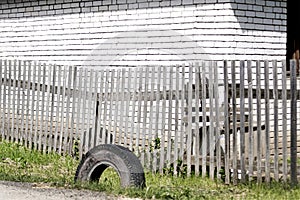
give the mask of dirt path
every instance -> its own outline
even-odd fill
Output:
[[[63,189],[50,187],[44,184],[38,185],[38,184],[14,182],[0,181],[0,200],[58,200],[84,200],[82,199],[91,200],[132,200],[134,199],[120,197],[109,196],[104,193],[85,190],[79,190]]]

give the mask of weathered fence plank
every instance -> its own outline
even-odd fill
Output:
[[[286,93],[287,85],[286,70],[286,66],[285,62],[283,62],[282,71],[282,89],[283,93],[282,106],[282,128],[283,138],[282,136],[283,150],[282,152],[283,156],[283,180],[286,181],[287,181],[287,158],[288,160],[287,151],[287,97]]]
[[[10,129],[12,136],[12,141],[15,141],[16,136],[15,131],[15,120],[16,116],[15,114],[16,110],[15,105],[16,99],[16,81],[14,80],[18,79],[16,77],[16,60],[13,60],[11,66],[11,72],[10,77],[12,80],[12,84],[10,88],[11,88],[12,92],[11,102],[12,104],[11,127],[11,131]]]
[[[199,111],[200,107],[199,103],[200,97],[200,84],[201,86],[200,77],[201,79],[200,72],[200,68],[198,64],[199,63],[196,63],[195,68],[196,72],[195,70],[195,120],[195,135],[194,139],[195,147],[195,175],[198,176],[199,176],[200,172],[199,173],[200,161],[199,163],[200,157],[200,131],[199,133],[200,128],[200,124],[199,124],[201,120],[199,120],[200,118]],[[203,106],[202,104],[201,106]],[[203,127],[203,124],[202,125]]]
[[[210,170],[209,172],[210,178],[214,179],[215,163],[214,154],[214,150],[213,146],[215,146],[215,139],[214,130],[215,132],[214,121],[214,112],[213,107],[209,109],[210,126],[209,127],[209,166]],[[214,71],[215,70],[213,67],[210,67],[209,70],[209,103],[210,105],[214,105],[214,101],[212,93],[213,95],[214,93]],[[210,61],[210,66],[211,66],[211,62]],[[205,107],[204,108],[205,110]]]
[[[29,98],[30,96],[32,99],[30,103],[30,116],[31,116],[29,121],[30,125],[30,129],[28,133],[29,133],[28,139],[29,145],[28,147],[31,149],[33,145],[33,141],[34,121],[35,102],[36,96],[35,94],[36,90],[36,85],[33,85],[31,92],[31,95],[27,97]],[[31,70],[32,76],[32,80],[35,84],[37,75],[36,72],[36,63],[35,61],[32,65],[30,64],[32,67],[32,72]]]
[[[160,161],[159,170],[162,175],[163,173],[163,171],[165,163],[165,142],[166,138],[165,131],[165,115],[164,115],[166,112],[166,103],[167,97],[166,99],[167,93],[166,89],[167,79],[167,70],[166,66],[163,66],[162,79],[162,90],[163,96],[161,110],[162,115],[161,116],[161,130],[160,145],[161,143],[160,150]],[[188,149],[187,153],[188,157],[190,155]],[[189,160],[188,162],[188,169],[189,167]]]
[[[114,108],[114,110],[112,110],[113,114],[113,128],[112,143],[114,144],[118,142],[116,139],[117,138],[119,138],[122,131],[119,127],[118,129],[118,118],[121,113],[120,109],[122,109],[122,107],[119,107],[119,102],[116,102]],[[120,90],[120,75],[121,71],[119,70],[117,70],[116,73],[116,91],[115,98],[118,99],[119,99],[122,92]],[[143,156],[141,156],[141,160],[144,166],[144,160]],[[94,100],[97,101],[97,99]],[[120,124],[119,126],[121,126]]]
[[[180,127],[179,124],[179,105],[180,107],[179,99],[180,97],[178,92],[179,88],[180,81],[179,74],[179,66],[176,66],[175,73],[175,94],[174,94],[177,98],[175,102],[175,122],[174,126],[175,130],[174,148],[175,148],[174,154],[174,158],[180,158],[179,154],[178,156],[179,146],[179,139],[181,134],[179,134]],[[179,162],[177,161],[179,160],[174,159],[174,175],[177,176],[178,174],[178,170],[177,170]],[[152,107],[151,105],[150,109]],[[181,126],[182,128],[182,123]],[[151,114],[150,116],[152,116]],[[151,128],[150,129],[151,131]],[[151,140],[152,142],[152,139]]]
[[[262,155],[261,157],[262,149],[261,151],[262,146],[262,142],[261,123],[262,118],[261,115],[261,77],[261,71],[260,73],[261,67],[261,63],[262,62],[258,61],[256,63],[256,89],[257,97],[256,95],[257,104],[257,127],[258,125],[257,134],[257,179],[258,183],[261,183],[262,181],[262,161],[261,163]]]
[[[253,100],[253,96],[252,92],[253,88],[252,66],[252,65],[251,61],[247,61],[247,84],[249,89],[248,92],[248,103],[249,121],[249,138],[248,136],[249,144],[248,150],[249,164],[249,181],[253,180],[252,179],[253,173],[254,155],[254,142],[253,123]]]
[[[233,172],[233,184],[237,184],[238,178],[237,164],[238,160],[237,149],[237,114],[236,116],[237,111],[236,106],[237,108],[236,101],[236,78],[235,72],[236,70],[235,61],[232,61],[231,64],[231,72],[232,86],[231,90],[232,110],[232,129],[233,139],[232,152]]]
[[[39,116],[40,113],[39,112],[40,94],[40,89],[41,91],[40,84],[38,84],[36,89],[37,91],[36,99],[35,112],[35,117],[32,118],[35,118],[35,122],[34,127],[35,125],[34,132],[33,139],[34,137],[33,143],[33,147],[34,149],[38,149],[38,127],[40,126],[39,121],[40,117]],[[35,67],[37,70],[37,82],[40,83],[41,81],[41,63],[36,63]]]
[[[0,80],[0,103],[1,103],[6,95],[5,96],[5,89],[2,90],[2,85],[5,88],[4,82],[2,78]],[[1,129],[1,138],[4,139],[5,137],[4,133],[4,129],[5,125],[4,120],[5,119],[3,115],[2,117],[2,120],[0,122],[2,124]],[[3,61],[4,60],[0,59],[0,71],[1,77],[6,74],[3,71],[4,66],[3,65]],[[0,110],[3,112],[1,113],[0,114],[0,115],[5,113],[5,109],[1,107],[4,110]],[[4,92],[2,92],[3,90]],[[25,96],[24,94],[23,96]]]
[[[42,71],[42,78],[41,95],[41,106],[40,113],[41,111],[41,116],[40,129],[41,130],[38,134],[39,138],[38,139],[38,145],[37,149],[40,151],[42,151],[43,146],[45,146],[45,141],[44,143],[43,138],[46,138],[45,127],[44,128],[45,122],[46,120],[44,114],[46,113],[44,112],[45,102],[46,91],[45,89],[47,73],[46,68],[46,64],[43,64],[41,69]],[[20,68],[20,72],[21,74],[21,70]],[[20,80],[19,78],[18,80]]]
[[[225,143],[225,167],[225,183],[228,184],[230,183],[230,164],[231,166],[230,157],[230,140],[229,123],[230,119],[229,110],[230,112],[229,105],[229,100],[230,102],[229,95],[229,89],[228,70],[228,62],[226,61],[223,62],[224,68],[224,125]]]
[[[76,122],[79,122],[80,120],[81,112],[82,114],[81,107],[82,102],[81,93],[79,89],[82,85],[83,74],[81,69],[79,69],[77,85],[76,84],[76,89],[77,87],[79,91],[76,94],[76,101],[77,105],[76,114]],[[78,149],[77,148],[79,158],[82,158],[82,150],[81,146],[82,144],[82,140],[79,140],[82,138],[81,135],[82,134],[80,129],[82,124],[78,124],[77,126],[76,124],[76,136],[75,134],[76,139],[76,143],[75,143]],[[103,87],[99,88],[102,89],[102,88]]]
[[[172,107],[173,102],[172,98],[169,98],[168,101],[168,108],[167,113],[168,111],[167,133],[167,154],[166,158],[167,166],[165,167],[169,168],[171,167],[171,163],[172,151],[172,115],[173,105]],[[169,79],[169,87],[171,88],[173,85],[173,70],[174,69],[170,68],[168,79]],[[169,88],[168,94],[169,96],[173,96],[173,91],[170,89]],[[147,91],[146,87],[145,90],[146,91]]]
[[[202,130],[201,128],[202,136],[201,134],[202,140],[201,146],[202,156],[202,177],[206,177],[207,173],[206,167],[207,169],[207,162],[206,164],[207,158],[207,138],[208,140],[207,133],[208,135],[207,128],[207,120],[206,115],[207,117],[206,110],[206,103],[207,105],[206,98],[206,92],[207,92],[206,88],[208,83],[206,79],[207,73],[207,67],[205,62],[202,62],[202,73],[201,82],[202,80],[201,89],[201,102],[202,120]]]
[[[239,154],[240,158],[241,176],[241,182],[245,182],[246,181],[245,178],[246,173],[245,166],[245,115],[242,113],[245,113],[245,100],[244,96],[245,80],[245,63],[244,61],[240,61],[240,85],[241,83],[240,92],[240,123],[241,121],[240,130],[240,145],[239,143],[240,149],[239,148],[240,153]]]
[[[290,154],[291,152],[291,181],[293,185],[296,185],[298,183],[297,174],[297,97],[296,99],[297,89],[296,60],[292,60],[290,61],[291,73],[291,90],[292,92],[291,105],[291,150]]]
[[[103,99],[101,95],[98,100],[98,97],[97,99],[96,108],[95,119],[96,123],[95,132],[95,145],[97,145],[101,144],[101,141],[104,142],[102,136],[105,135],[105,131],[102,125],[102,120],[103,116],[102,111],[102,105]],[[98,92],[103,93],[104,85],[104,71],[103,69],[100,73],[99,77],[98,75],[98,80],[100,80],[100,82],[98,83],[98,87],[100,88],[97,88]]]
[[[275,61],[272,62],[273,70],[272,68],[273,74],[273,79],[274,97],[274,146],[275,150],[274,161],[274,177],[277,182],[279,179],[279,160],[278,153],[279,155],[278,146],[278,123],[279,119],[278,108],[278,75],[277,62]]]
[[[213,85],[214,93],[213,93],[215,109],[214,110],[215,118],[214,116],[215,124],[215,141],[216,161],[216,170],[217,178],[220,179],[221,179],[221,173],[220,175],[221,167],[221,145],[220,147],[221,141],[220,131],[219,129],[220,125],[220,121],[222,118],[219,111],[220,106],[219,103],[219,93],[218,86],[219,82],[218,73],[217,63],[215,62],[213,62],[214,74],[214,81]]]
[[[264,78],[265,96],[266,94],[264,101],[265,99],[265,121],[266,125],[265,136],[266,153],[265,158],[266,158],[265,167],[265,178],[266,182],[270,182],[270,141],[270,107],[269,88],[269,63],[270,62],[266,61],[264,63]]]

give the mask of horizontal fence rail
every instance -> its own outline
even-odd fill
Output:
[[[288,161],[298,159],[297,147],[298,143],[297,132],[300,128],[297,119],[300,115],[295,108],[299,100],[299,78],[288,75],[284,61],[229,61],[219,62],[207,61],[189,65],[178,66],[134,67],[101,70],[44,64],[29,61],[7,60],[0,60],[0,100],[1,110],[0,117],[1,139],[20,143],[30,148],[39,150],[46,153],[51,151],[80,157],[95,146],[106,143],[119,144],[132,150],[140,159],[144,167],[154,172],[194,175],[213,178],[224,178],[227,183],[236,183],[254,180],[258,182],[276,180],[289,180],[293,169],[293,176],[299,176],[297,165]],[[291,61],[291,69],[296,64]]]

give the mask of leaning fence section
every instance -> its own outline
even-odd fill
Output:
[[[80,157],[96,145],[107,143],[119,144],[135,152],[145,167],[153,172],[196,175],[224,178],[227,183],[243,182],[256,179],[258,182],[282,179],[286,180],[290,179],[290,167],[291,151],[297,149],[297,142],[292,144],[292,139],[298,141],[291,132],[299,130],[298,124],[292,128],[292,116],[300,117],[299,113],[294,114],[295,109],[291,109],[293,93],[295,97],[294,106],[299,100],[299,93],[297,89],[297,78],[292,82],[286,70],[285,62],[277,61],[248,61],[200,62],[195,64],[178,66],[132,67],[100,70],[43,64],[37,62],[10,60],[0,60],[0,101],[1,109],[0,118],[1,138],[7,140],[21,143],[28,147],[45,152],[53,151]]]

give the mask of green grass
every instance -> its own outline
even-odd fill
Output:
[[[190,177],[174,177],[170,175],[161,175],[146,172],[146,188],[142,189],[134,188],[129,188],[125,189],[120,187],[120,181],[116,172],[111,169],[105,171],[99,183],[74,183],[74,175],[79,161],[69,156],[61,156],[55,153],[43,154],[37,151],[27,149],[21,145],[5,142],[0,142],[0,179],[3,180],[40,183],[49,185],[55,187],[62,187],[69,188],[86,189],[104,192],[115,195],[119,195],[131,197],[139,197],[143,199],[221,199],[270,199],[274,200],[291,199],[300,199],[300,189],[297,187],[291,187],[282,183],[258,184],[252,183],[244,184],[240,184],[236,186],[230,185],[226,185],[220,181],[213,181],[209,179],[192,176]]]

